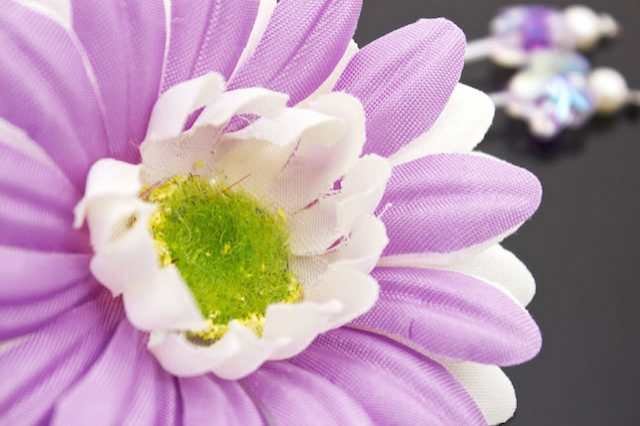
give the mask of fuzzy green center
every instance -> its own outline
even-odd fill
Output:
[[[231,320],[239,320],[260,335],[267,305],[282,302],[294,303],[302,298],[301,286],[289,268],[289,250],[286,218],[282,211],[271,211],[248,193],[238,190],[233,190],[220,183],[212,183],[200,177],[194,176],[183,177],[177,176],[144,191],[141,196],[147,200],[157,204],[158,208],[151,219],[151,230],[157,246],[162,266],[174,264],[193,294],[201,311],[211,324],[207,331],[188,334],[192,340],[205,344],[215,341],[224,335]]]

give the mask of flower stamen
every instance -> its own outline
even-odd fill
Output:
[[[210,325],[207,329],[187,333],[190,339],[197,344],[210,344],[220,339],[226,333],[230,321],[237,320],[261,336],[267,307],[274,303],[296,303],[302,299],[302,286],[289,269],[289,236],[284,213],[277,210],[273,212],[248,193],[220,182],[210,181],[198,176],[176,176],[140,192],[146,201],[157,204],[157,209],[149,221],[161,266],[174,265],[191,291],[203,315]]]

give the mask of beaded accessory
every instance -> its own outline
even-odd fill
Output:
[[[564,129],[581,127],[593,114],[611,115],[630,104],[640,105],[640,91],[630,90],[623,76],[617,71],[610,68],[600,68],[592,69],[587,59],[578,53],[565,51],[540,51],[532,55],[527,66],[513,76],[504,92],[493,94],[492,98],[498,107],[503,107],[510,116],[527,120],[531,133],[542,139],[551,139]]]
[[[499,65],[513,67],[524,65],[533,53],[543,50],[572,50],[576,49],[587,50],[594,47],[600,39],[615,37],[620,31],[617,23],[609,14],[598,14],[588,7],[576,5],[563,10],[541,5],[520,5],[506,8],[491,22],[489,37],[472,42],[467,45],[465,61],[471,63],[488,57]]]
[[[540,5],[520,5],[506,8],[491,22],[491,36],[468,44],[465,59],[467,63],[487,58],[502,66],[523,67],[509,81],[506,90],[491,95],[497,107],[503,108],[509,116],[527,121],[531,133],[541,140],[550,140],[566,129],[580,127],[595,114],[608,115],[616,113],[627,105],[640,105],[640,91],[630,90],[624,77],[618,71],[608,68],[592,69],[590,63],[578,50],[587,50],[594,47],[600,39],[615,37],[619,32],[619,26],[609,14],[598,14],[586,6],[571,6],[564,10]]]

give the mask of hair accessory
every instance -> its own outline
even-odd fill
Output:
[[[493,94],[492,98],[498,107],[503,107],[509,115],[526,120],[532,133],[542,139],[551,139],[564,129],[579,127],[595,114],[609,115],[615,113],[628,104],[640,105],[640,91],[630,90],[623,76],[617,71],[610,68],[599,68],[592,70],[588,60],[578,53],[565,51],[540,51],[531,55],[527,67],[513,76],[505,92]]]
[[[550,49],[570,50],[579,49],[586,50],[592,48],[603,37],[613,38],[619,33],[619,25],[609,14],[598,14],[586,6],[575,5],[563,10],[540,5],[525,5],[505,8],[490,24],[491,33],[489,37],[468,43],[465,59],[466,63],[486,58],[490,58],[500,65],[514,67],[525,64],[528,58],[533,52]]]

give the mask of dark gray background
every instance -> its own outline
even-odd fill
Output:
[[[543,204],[536,216],[505,244],[524,260],[537,279],[538,291],[530,308],[542,329],[544,342],[541,354],[533,362],[507,370],[517,389],[519,404],[517,415],[508,425],[640,425],[640,393],[636,392],[640,375],[639,305],[640,293],[639,267],[640,173],[640,122],[637,111],[632,110],[608,120],[597,120],[581,130],[565,133],[555,144],[543,146],[533,143],[522,124],[513,122],[500,112],[480,149],[533,171],[542,181],[544,188]],[[488,24],[499,8],[516,2],[483,0],[364,0],[365,5],[356,39],[361,46],[386,33],[423,17],[446,17],[460,25],[470,41],[486,35]],[[584,1],[596,10],[611,12],[620,22],[624,31],[618,39],[602,45],[589,55],[595,65],[611,66],[623,72],[631,86],[640,88],[640,0]],[[464,70],[462,81],[488,92],[503,89],[510,74],[487,62],[471,65]],[[570,5],[570,1],[554,1],[552,5]]]

